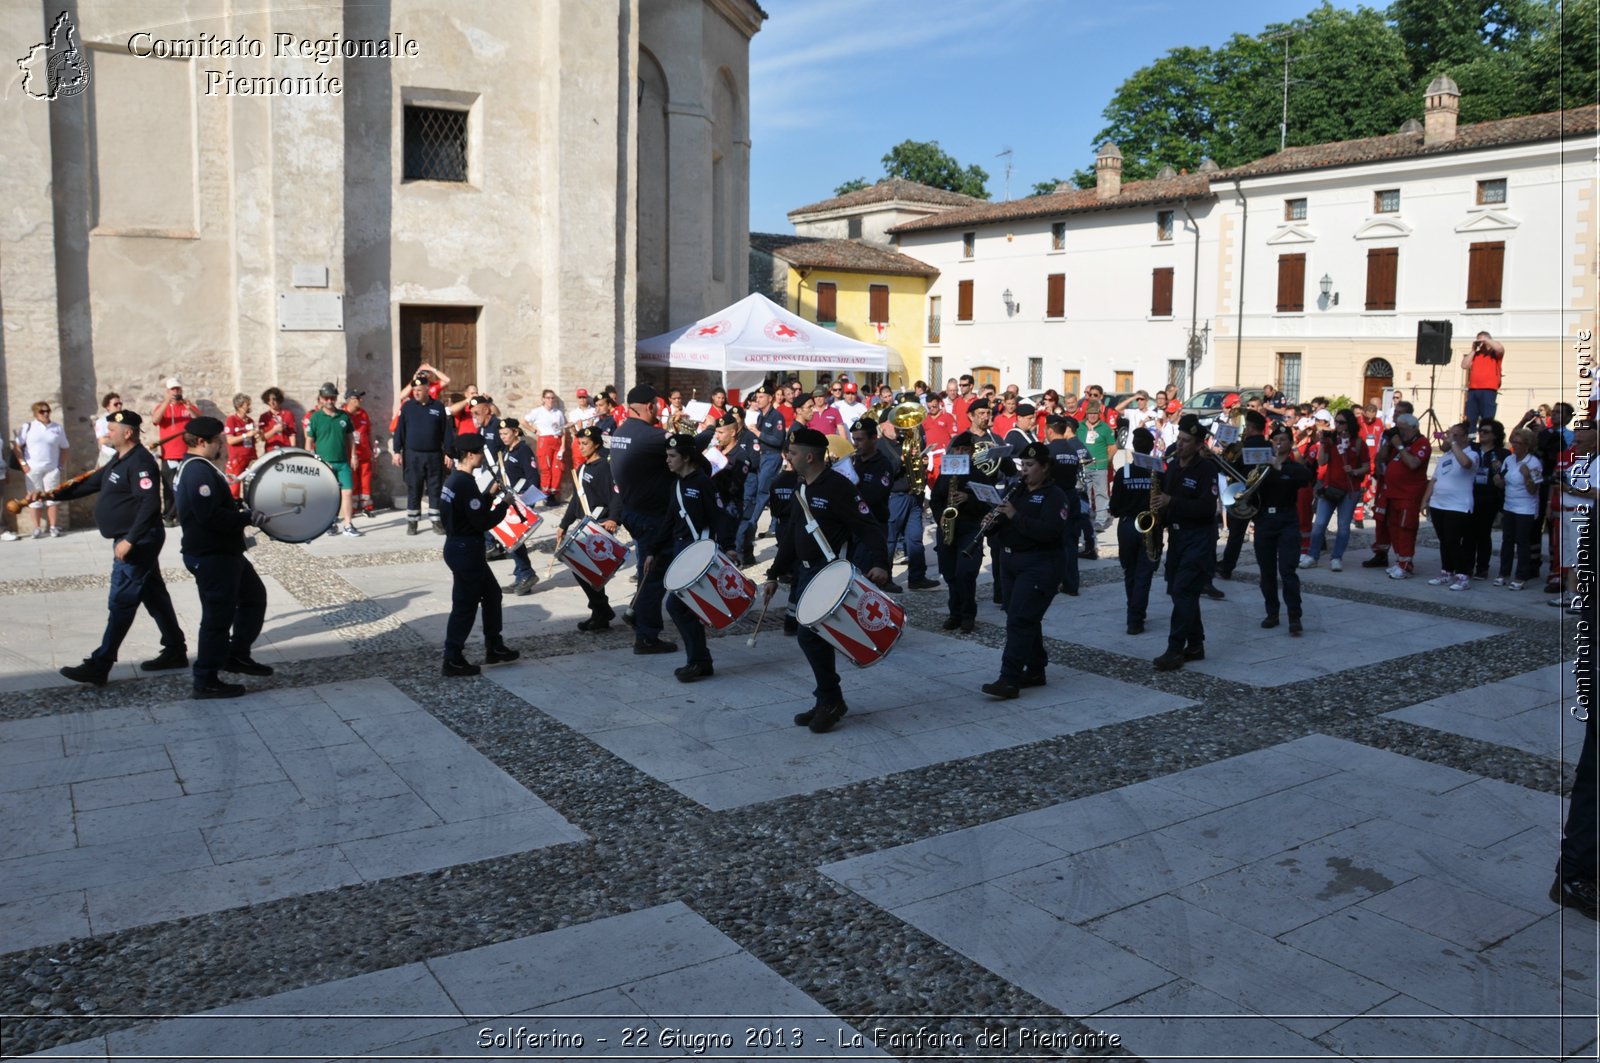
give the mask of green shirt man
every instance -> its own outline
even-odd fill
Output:
[[[319,408],[311,414],[308,422],[307,437],[315,454],[334,470],[341,489],[341,501],[339,517],[331,531],[338,533],[339,524],[343,524],[343,535],[359,537],[362,533],[352,524],[353,508],[353,474],[349,459],[354,435],[354,424],[348,412],[337,407],[337,388],[330,382],[319,388]]]

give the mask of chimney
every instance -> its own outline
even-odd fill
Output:
[[[1177,172],[1169,163],[1161,167],[1156,176],[1157,180],[1165,180],[1177,177]]]
[[[1428,147],[1452,141],[1455,137],[1460,98],[1460,91],[1457,85],[1448,75],[1440,74],[1428,86],[1425,96],[1424,146]]]
[[[1099,200],[1115,198],[1120,192],[1122,160],[1122,154],[1115,144],[1108,141],[1099,150],[1096,162],[1096,193]]]

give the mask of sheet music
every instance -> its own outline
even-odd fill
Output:
[[[991,485],[979,482],[968,482],[963,488],[979,500],[990,506],[999,506],[1003,501],[1003,497],[999,491]]]
[[[945,453],[940,465],[941,475],[970,475],[971,469],[971,455]]]
[[[853,458],[849,457],[845,457],[837,461],[833,466],[834,470],[844,476],[853,484],[860,484],[859,475],[853,465]]]
[[[1252,447],[1241,449],[1241,462],[1249,465],[1270,463],[1272,459],[1272,451],[1270,447]]]
[[[1237,441],[1240,437],[1240,428],[1236,425],[1217,422],[1212,429],[1212,436],[1220,445],[1226,445]]]
[[[1165,470],[1165,462],[1156,454],[1145,454],[1134,452],[1131,457],[1131,463],[1137,468],[1159,472]]]
[[[704,452],[704,456],[710,464],[713,475],[723,470],[730,463],[727,457],[718,447],[714,445],[707,448]]]
[[[530,485],[518,496],[524,504],[530,507],[540,506],[548,497],[537,485]]]

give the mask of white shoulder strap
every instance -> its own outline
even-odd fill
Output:
[[[824,557],[831,563],[837,556],[820,530],[819,525],[810,507],[805,484],[801,483],[797,488],[797,493],[802,503],[805,519],[805,530],[813,537]]]
[[[709,538],[709,529],[701,530],[697,529],[687,513],[682,491],[682,478],[680,477],[675,485],[675,492],[680,516],[689,530],[692,538],[697,540]]]

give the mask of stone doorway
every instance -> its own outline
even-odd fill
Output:
[[[402,306],[400,312],[401,387],[424,361],[436,367],[449,378],[448,392],[463,392],[468,385],[476,385],[477,356],[476,328],[480,307],[431,306]]]

